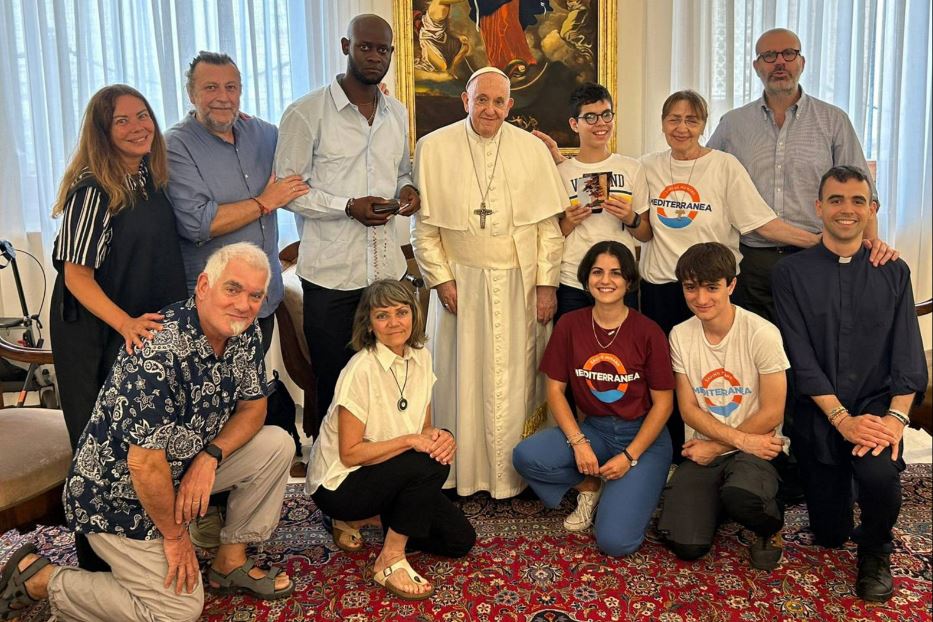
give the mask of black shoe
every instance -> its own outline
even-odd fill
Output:
[[[866,601],[881,602],[887,601],[893,595],[893,579],[890,569],[890,555],[878,553],[865,553],[858,556],[858,573],[856,585],[856,593],[858,597]]]
[[[773,570],[777,567],[783,556],[783,541],[779,532],[770,536],[757,536],[755,541],[749,547],[750,561],[752,566],[757,569],[769,571]]]

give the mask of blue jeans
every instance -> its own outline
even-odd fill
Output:
[[[671,439],[665,427],[655,441],[638,459],[638,465],[632,468],[620,479],[605,481],[595,520],[594,531],[598,548],[606,554],[615,557],[631,554],[639,549],[644,539],[645,531],[662,492],[671,462]],[[521,442],[513,451],[513,465],[548,508],[557,507],[568,490],[583,481],[584,475],[578,471],[573,452],[561,430],[555,427],[541,431]],[[614,416],[586,417],[580,427],[588,439],[600,465],[623,451],[632,441],[642,425],[642,420],[627,421]]]

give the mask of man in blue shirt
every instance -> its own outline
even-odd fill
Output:
[[[194,298],[164,307],[162,329],[131,354],[121,350],[78,445],[64,488],[65,515],[69,527],[86,535],[93,550],[112,568],[112,572],[89,572],[76,568],[56,566],[37,556],[33,545],[25,545],[11,557],[0,584],[0,615],[22,611],[36,601],[48,597],[55,618],[112,620],[146,619],[197,620],[203,608],[203,594],[199,564],[185,524],[205,511],[211,491],[230,490],[229,510],[220,545],[211,564],[208,589],[220,593],[246,593],[265,600],[289,596],[295,583],[275,568],[266,571],[255,568],[246,553],[247,544],[268,539],[278,523],[293,449],[290,437],[279,428],[264,425],[267,389],[259,336],[255,321],[269,283],[269,264],[264,252],[250,243],[234,243],[214,253],[197,279]]]
[[[818,544],[838,549],[851,537],[858,543],[858,575],[855,593],[867,601],[885,601],[894,593],[890,562],[893,529],[901,505],[902,437],[915,396],[924,394],[927,383],[927,369],[915,310],[909,268],[900,259],[873,268],[862,239],[876,209],[866,172],[847,166],[830,168],[820,182],[816,211],[823,224],[822,244],[788,257],[775,266],[773,280],[776,311],[797,384],[796,424],[791,432],[803,482],[811,528]],[[861,508],[861,524],[854,529],[853,507],[856,500]]]
[[[241,80],[238,68],[227,54],[202,51],[191,61],[187,74],[187,92],[194,109],[166,132],[170,174],[168,193],[175,210],[190,293],[208,258],[216,249],[234,242],[245,241],[254,243],[267,253],[272,270],[269,292],[259,313],[264,351],[268,349],[273,333],[274,311],[283,297],[283,286],[278,252],[277,209],[310,190],[297,174],[276,180],[272,175],[273,160],[277,141],[277,128],[270,123],[240,113]]]
[[[823,173],[833,166],[852,165],[867,171],[868,167],[856,133],[845,111],[805,93],[799,83],[805,64],[801,43],[796,34],[789,30],[778,28],[763,33],[756,42],[754,66],[764,88],[761,98],[725,114],[707,144],[711,148],[728,152],[735,156],[747,170],[761,196],[781,220],[813,233],[819,233],[823,227],[812,208],[816,196],[814,192]],[[771,293],[771,272],[775,263],[783,256],[801,250],[792,246],[779,246],[753,232],[742,236],[740,272],[735,293],[737,303],[773,322],[774,311]],[[877,237],[877,223],[873,214],[866,228],[866,239],[873,240]]]

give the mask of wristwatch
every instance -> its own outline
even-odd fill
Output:
[[[222,449],[213,443],[210,443],[204,447],[203,451],[210,456],[216,459],[218,466],[219,466],[223,459],[223,453]]]
[[[622,452],[630,462],[630,467],[634,467],[638,464],[638,460],[632,457],[630,453],[628,451],[626,447]]]
[[[623,225],[631,229],[637,229],[641,223],[641,214],[636,212],[635,217],[631,225],[626,225],[623,221]]]

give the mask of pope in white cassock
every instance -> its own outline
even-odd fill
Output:
[[[500,70],[487,67],[472,74],[462,95],[467,118],[437,130],[418,141],[415,158],[415,181],[421,193],[421,209],[412,220],[412,247],[422,275],[433,291],[426,324],[437,379],[432,405],[435,426],[452,430],[457,438],[458,452],[447,485],[463,496],[485,489],[495,498],[510,498],[526,486],[511,464],[512,449],[521,439],[524,423],[544,402],[544,382],[537,370],[549,333],[549,323],[555,310],[563,239],[555,216],[563,211],[568,195],[546,146],[531,134],[504,122],[513,104],[508,78]]]

